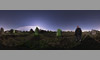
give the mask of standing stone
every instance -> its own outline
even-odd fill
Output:
[[[34,35],[37,36],[39,35],[39,28],[37,27],[36,26],[35,33]]]
[[[4,34],[4,29],[2,28],[1,27],[0,32],[1,35]]]
[[[63,36],[62,35],[62,31],[63,30],[59,29],[58,28],[56,36],[59,37]]]

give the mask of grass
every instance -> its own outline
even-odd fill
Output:
[[[0,38],[0,43],[2,48],[0,48],[2,51],[2,49],[11,50],[76,50],[85,49],[83,50],[88,49],[100,49],[99,43],[100,39],[98,38],[100,38],[100,34],[95,35],[95,37],[91,35],[88,33],[83,33],[82,38],[82,42],[76,42],[75,39],[76,39],[74,33],[75,32],[63,32],[61,37],[56,37],[56,32],[43,32],[45,33],[40,33],[39,36],[34,36],[34,33],[23,33],[9,34],[5,34],[1,36],[0,35],[1,40]]]

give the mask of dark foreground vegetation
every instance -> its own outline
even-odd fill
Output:
[[[98,34],[94,36],[90,35],[87,31],[87,33],[84,32],[82,36],[82,42],[76,42],[75,39],[76,39],[74,33],[75,32],[64,32],[63,31],[62,36],[58,37],[56,36],[56,32],[47,32],[39,33],[39,35],[37,36],[34,35],[34,33],[24,32],[22,33],[6,34],[1,35],[0,38],[0,50],[99,50],[100,48],[100,34]]]

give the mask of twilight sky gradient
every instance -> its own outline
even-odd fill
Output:
[[[100,10],[0,10],[0,27],[4,27],[6,30],[9,29],[17,29],[22,27],[22,28],[26,27],[39,26],[41,28],[49,30],[53,30],[53,31],[58,29],[59,28],[63,30],[75,30],[77,25],[79,25],[80,26],[82,30],[88,30],[95,29],[100,30]]]

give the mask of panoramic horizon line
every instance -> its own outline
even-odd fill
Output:
[[[57,31],[57,29],[56,30],[49,30],[49,29],[45,29],[39,26],[23,26],[18,28],[11,28],[11,29],[6,29],[4,28],[4,31],[8,31],[8,30],[14,29],[14,30],[19,30],[19,31],[29,31],[31,29],[35,30],[36,27],[38,27],[39,29],[41,29],[41,30],[46,30],[46,31]],[[82,29],[82,32],[85,32],[85,31],[98,30],[99,32],[100,30],[97,29],[86,30]],[[68,30],[63,30],[61,29],[62,31],[66,31],[67,32],[67,31],[75,31],[75,30],[70,30],[68,29]],[[3,27],[1,27],[2,29]],[[21,30],[20,28],[22,28]],[[58,29],[59,29],[59,28]]]

